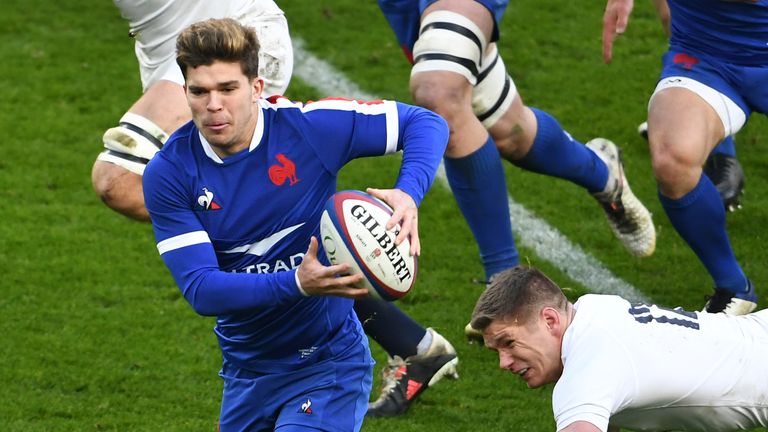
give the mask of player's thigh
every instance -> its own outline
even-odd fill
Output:
[[[718,114],[713,107],[698,94],[690,89],[679,87],[671,87],[655,93],[649,102],[648,127],[650,148],[652,156],[656,157],[661,154],[669,154],[673,157],[691,165],[701,165],[714,146],[724,137],[724,126]]]
[[[220,374],[224,380],[224,387],[220,419],[220,432],[246,430],[280,430],[288,426],[311,428],[304,430],[358,431],[366,411],[372,383],[372,363],[368,361],[335,362],[327,361],[316,365],[296,371],[268,374],[256,374],[225,364]]]
[[[255,29],[260,44],[259,59],[259,75],[265,81],[264,97],[275,95],[283,95],[288,87],[293,72],[293,53],[292,42],[289,31],[288,22],[283,14],[271,14],[270,15],[246,16],[240,19],[240,22]]]
[[[486,41],[490,41],[494,26],[494,18],[489,9],[481,3],[476,1],[458,0],[436,0],[424,9],[422,15],[422,19],[431,13],[438,10],[455,12],[465,17],[470,20],[481,29],[485,36]]]
[[[163,130],[169,135],[191,119],[191,112],[187,103],[186,97],[182,86],[174,82],[164,79],[156,82],[150,86],[147,90],[130,108],[129,112],[146,118],[151,121]]]
[[[739,78],[738,83],[740,92],[755,111],[768,115],[768,67],[740,67],[738,73]]]
[[[671,49],[663,57],[663,66],[658,84],[651,98],[652,105],[656,95],[671,88],[679,88],[687,90],[695,94],[717,114],[722,124],[722,134],[717,138],[718,142],[727,136],[737,133],[744,124],[751,111],[750,107],[745,98],[747,91],[739,87],[746,78],[738,76],[743,69],[698,54],[694,52],[687,52]]]
[[[473,86],[478,82],[484,56],[489,46],[494,26],[494,20],[488,9],[479,3],[472,1],[440,0],[428,6],[422,15],[418,39],[414,44],[412,77],[417,74],[441,71],[451,72],[465,77],[469,85]]]
[[[324,364],[320,368],[318,379],[311,379],[311,386],[285,403],[276,422],[276,430],[283,431],[283,427],[304,427],[309,429],[295,429],[299,430],[321,430],[345,432],[354,432],[360,429],[367,409],[372,385],[372,375],[373,365],[367,361],[346,361]]]

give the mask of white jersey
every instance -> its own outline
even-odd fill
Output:
[[[741,317],[674,310],[640,304],[633,304],[617,296],[599,295],[584,295],[574,306],[576,310],[574,320],[564,335],[562,347],[563,374],[554,388],[553,407],[558,431],[577,421],[588,421],[605,432],[609,424],[635,430],[686,430],[729,431],[768,426],[768,309]]]
[[[119,8],[122,16],[129,22],[131,35],[135,38],[135,52],[140,65],[142,85],[145,91],[155,82],[161,79],[183,84],[183,78],[175,60],[175,46],[176,38],[181,31],[193,23],[211,18],[232,18],[255,29],[261,46],[260,57],[259,74],[265,81],[264,97],[276,94],[282,94],[290,81],[293,65],[293,52],[287,22],[281,9],[271,0],[114,0],[115,5]]]

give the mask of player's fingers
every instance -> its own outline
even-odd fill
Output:
[[[399,221],[401,226],[400,232],[398,234],[395,239],[395,244],[399,245],[407,238],[409,238],[417,221],[417,215],[413,212],[405,212],[404,217]]]
[[[605,63],[610,63],[612,59],[612,53],[613,41],[615,37],[615,21],[609,21],[607,17],[604,21],[602,37],[602,52]]]
[[[365,277],[362,274],[358,273],[356,274],[347,274],[342,276],[338,276],[334,278],[333,284],[338,287],[351,288],[358,288],[351,286],[361,283]]]
[[[370,188],[370,187],[366,189],[367,193],[374,197],[387,203],[389,203],[388,198],[388,196],[385,190],[383,190],[375,188]]]
[[[401,209],[394,209],[393,213],[386,223],[386,230],[390,230],[398,224],[402,225],[401,226],[401,230],[405,228],[406,218],[406,212]]]
[[[413,256],[420,256],[420,242],[418,230],[418,224],[414,223],[411,229],[409,240],[410,240],[410,254]]]
[[[339,275],[347,275],[351,272],[351,267],[346,263],[337,264],[325,267],[322,272],[322,277],[336,277]]]
[[[318,243],[316,238],[317,237],[311,236],[309,245],[306,253],[303,259],[305,262],[309,256],[311,260],[312,259],[316,258],[318,247]]]
[[[360,299],[365,297],[369,294],[367,288],[360,288],[346,287],[340,289],[336,292],[331,295],[333,295],[355,299]]]
[[[381,189],[368,187],[367,189],[366,187],[366,193],[367,193],[379,199],[383,199],[383,192]]]

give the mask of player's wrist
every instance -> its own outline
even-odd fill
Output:
[[[302,296],[307,297],[311,295],[305,291],[302,286],[298,275],[298,271],[295,271],[294,274],[295,284]]]

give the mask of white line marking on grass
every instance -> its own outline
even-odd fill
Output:
[[[569,240],[561,233],[508,196],[513,230],[518,244],[532,250],[540,257],[550,262],[573,279],[595,293],[608,294],[616,294],[628,299],[638,301],[648,301],[635,287],[616,276],[580,247]],[[340,96],[366,100],[374,100],[380,98],[365,92],[325,61],[314,56],[305,49],[303,39],[293,38],[294,57],[294,74],[326,96]],[[448,188],[442,163],[438,172],[438,179]]]

